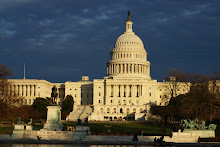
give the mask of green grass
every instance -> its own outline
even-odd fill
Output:
[[[110,133],[111,135],[116,134],[120,134],[125,135],[129,133],[129,135],[132,135],[137,133],[139,129],[143,130],[144,134],[151,135],[161,135],[162,133],[160,124],[149,123],[143,122],[89,122],[89,124],[92,134],[97,134],[97,130],[99,134],[107,134],[109,128],[111,131]],[[74,122],[66,122],[65,121],[64,126],[74,126],[77,124]],[[168,127],[166,130],[166,135],[168,135],[170,134],[170,130]]]
[[[128,135],[128,131],[129,133],[129,135],[133,135],[137,133],[139,129],[143,130],[144,134],[147,135],[158,135],[158,136],[162,135],[161,130],[161,124],[152,123],[140,122],[103,122],[96,121],[92,122],[89,122],[90,130],[91,128],[92,135],[96,135],[98,130],[98,134],[103,135],[107,135],[108,133],[108,129],[110,129],[111,130],[110,135],[120,135],[120,134],[124,135]],[[12,126],[9,126],[5,127],[0,127],[0,134],[12,134],[14,127]],[[76,122],[63,122],[64,127],[69,126],[76,126]],[[35,124],[34,126],[34,130],[40,130],[42,127],[43,129],[43,124]],[[216,130],[215,129],[216,137],[220,137],[220,131],[219,124]],[[166,130],[166,134],[164,135],[170,135],[170,130],[169,125]],[[178,125],[174,125],[176,126],[176,129],[178,129]]]
[[[143,122],[100,122],[94,121],[96,122],[89,122],[89,124],[91,131],[93,135],[96,135],[98,130],[98,134],[107,135],[108,129],[110,129],[111,130],[110,135],[121,135],[119,134],[126,135],[133,135],[137,133],[139,129],[143,130],[144,134],[149,135],[161,135],[161,128],[160,124],[149,123]],[[0,127],[0,134],[10,134],[13,132],[13,128],[12,126],[10,127]],[[64,127],[69,126],[76,126],[76,122],[63,122]],[[34,130],[39,130],[44,127],[43,126],[42,124],[35,124],[34,126]],[[170,130],[168,127],[166,130],[166,135],[168,135],[170,134]]]

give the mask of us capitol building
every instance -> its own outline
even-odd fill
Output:
[[[18,96],[22,97],[22,99],[15,101],[23,105],[32,105],[36,97],[41,97],[45,98],[51,96],[51,90],[54,85],[57,87],[58,97],[58,101],[68,95],[72,96],[74,100],[74,110],[68,115],[67,120],[74,120],[87,118],[90,120],[100,120],[104,121],[115,120],[146,120],[149,115],[150,106],[153,104],[160,105],[166,105],[170,96],[169,91],[167,88],[169,82],[158,82],[155,80],[151,79],[150,72],[150,63],[147,59],[147,54],[142,41],[133,31],[132,27],[133,23],[130,19],[130,14],[128,14],[125,31],[116,41],[114,47],[110,53],[110,59],[107,63],[107,75],[102,79],[96,79],[89,81],[89,76],[82,76],[81,81],[73,82],[68,81],[64,83],[51,83],[45,80],[27,79],[9,79],[10,89],[12,91]],[[184,83],[180,83],[178,94],[183,94],[188,92],[188,89]]]

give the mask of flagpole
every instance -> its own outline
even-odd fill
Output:
[[[22,79],[25,79],[25,62],[24,65],[24,78]]]

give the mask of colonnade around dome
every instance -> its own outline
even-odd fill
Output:
[[[117,64],[112,63],[108,65],[107,68],[107,75],[118,74],[122,74],[133,73],[150,75],[150,69],[148,65],[141,64],[127,63],[119,63],[121,64],[115,63]]]

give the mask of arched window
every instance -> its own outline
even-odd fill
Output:
[[[31,99],[29,99],[29,104],[31,104]]]
[[[120,113],[123,113],[123,109],[121,107],[120,109]]]
[[[136,113],[136,109],[134,107],[133,112],[134,113]]]
[[[129,108],[127,108],[126,113],[129,114]]]
[[[113,113],[116,113],[116,108],[114,108],[113,111]]]
[[[25,106],[27,103],[27,99],[25,99]]]
[[[103,108],[101,108],[100,111],[100,113],[103,113]]]
[[[108,107],[107,109],[107,113],[110,113],[110,109]]]
[[[140,109],[140,113],[142,113],[143,109],[141,107]]]

